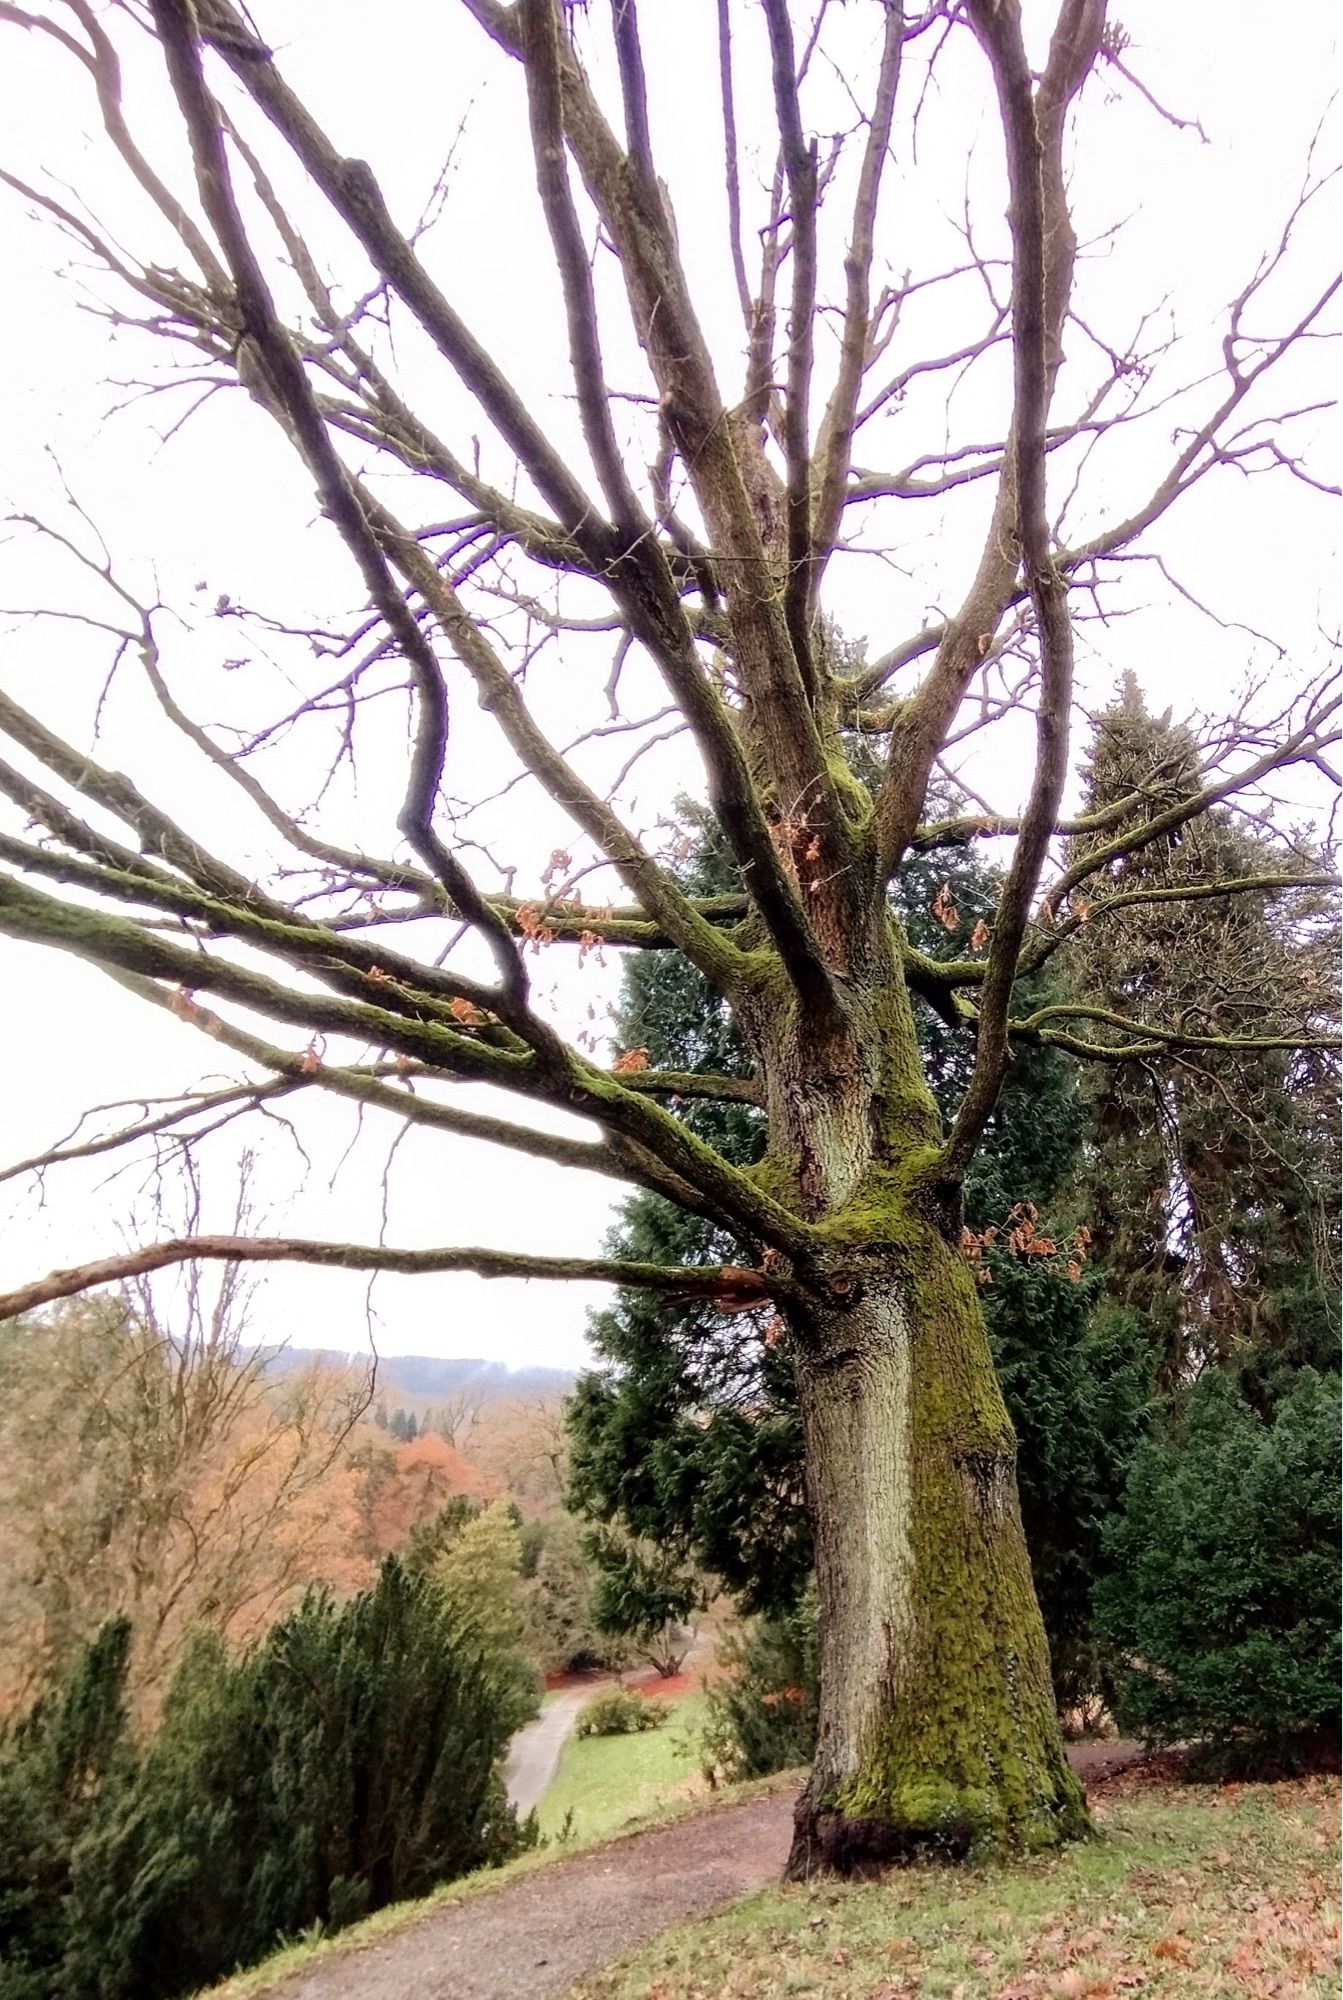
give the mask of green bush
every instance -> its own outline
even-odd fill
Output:
[[[818,1618],[814,1587],[809,1587],[796,1611],[755,1620],[725,1635],[716,1655],[725,1672],[707,1690],[707,1714],[702,1736],[709,1770],[734,1781],[809,1764],[813,1753],[817,1721],[818,1661]]]
[[[1339,1571],[1340,1487],[1338,1380],[1305,1368],[1279,1402],[1271,1423],[1244,1401],[1231,1381],[1219,1375],[1203,1380],[1187,1395],[1177,1423],[1139,1448],[1130,1473],[1123,1512],[1106,1532],[1109,1572],[1096,1591],[1100,1624],[1120,1656],[1116,1693],[1117,1720],[1155,1746],[1194,1740],[1208,1765],[1243,1770],[1290,1767],[1317,1742],[1336,1735],[1340,1717]]]
[[[49,1702],[0,1747],[0,1917],[6,1938],[0,2000],[170,2000],[258,1959],[284,1938],[317,1927],[328,1930],[510,1853],[525,1839],[505,1798],[498,1766],[514,1722],[516,1690],[511,1661],[494,1656],[463,1623],[435,1582],[387,1561],[374,1588],[340,1604],[320,1589],[237,1662],[208,1634],[191,1644],[174,1679],[156,1736],[138,1753],[127,1741],[118,1700],[125,1664],[106,1633],[100,1636],[62,1699]],[[114,1745],[100,1716],[120,1719]]]
[[[623,1688],[614,1688],[595,1697],[580,1710],[575,1726],[575,1734],[580,1737],[604,1737],[636,1733],[660,1727],[666,1719],[666,1710],[663,1704]]]
[[[125,1618],[108,1622],[85,1649],[63,1686],[45,1695],[24,1718],[0,1731],[0,1995],[5,2000],[48,2000],[66,1943],[66,1903],[70,1892],[73,1859],[104,1806],[120,1796],[134,1777],[134,1759],[127,1742],[124,1691],[132,1633]]]

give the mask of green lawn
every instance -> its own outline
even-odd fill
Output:
[[[574,1987],[566,2000],[779,2000],[798,1994],[821,2000],[1138,2000],[1333,2000],[1338,1991],[1337,1780],[1318,1779],[1272,1786],[1195,1787],[1136,1785],[1096,1801],[1099,1837],[1050,1858],[974,1868],[915,1867],[874,1883],[773,1889],[750,1897],[715,1918],[670,1930],[643,1951]]]
[[[655,1813],[667,1805],[708,1791],[700,1774],[696,1737],[703,1710],[703,1698],[695,1695],[667,1704],[671,1713],[660,1728],[630,1735],[581,1739],[571,1736],[565,1745],[557,1771],[537,1810],[542,1833],[560,1852],[570,1841],[585,1845],[618,1833],[629,1821]]]

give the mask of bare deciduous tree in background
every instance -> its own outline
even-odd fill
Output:
[[[79,955],[236,1057],[239,1080],[51,1154],[175,1135],[308,1091],[645,1188],[715,1222],[741,1253],[717,1268],[655,1268],[608,1258],[249,1237],[175,1239],[50,1276],[0,1300],[10,1314],[114,1278],[197,1257],[299,1260],[345,1268],[598,1279],[774,1311],[796,1357],[822,1611],[821,1739],[797,1820],[794,1871],[987,1838],[1045,1846],[1080,1827],[1085,1809],[1062,1754],[1014,1488],[1014,1447],[960,1240],[959,1187],[1016,1045],[1049,1042],[1090,1058],[1333,1044],[1328,997],[1267,995],[1230,1023],[1057,1004],[1021,1013],[1013,988],[1130,895],[1106,890],[1118,863],[1218,804],[1263,813],[1267,781],[1336,741],[1337,701],[1317,685],[1207,726],[1202,786],[1171,801],[1161,782],[1088,819],[1064,819],[1076,619],[1103,614],[1127,562],[1161,558],[1152,533],[1188,492],[1223,467],[1319,483],[1292,445],[1293,362],[1323,326],[1333,283],[1280,324],[1275,290],[1317,182],[1227,313],[1220,375],[1186,391],[1177,438],[1122,517],[1070,538],[1109,445],[1160,407],[1162,343],[1147,331],[1107,348],[1075,300],[1068,127],[1131,71],[1103,0],[1060,0],[1045,62],[1031,67],[1018,0],[967,0],[906,18],[897,0],[811,14],[786,0],[687,11],[722,109],[727,238],[674,214],[652,144],[657,122],[685,113],[650,90],[634,0],[577,11],[554,0],[467,0],[483,64],[512,64],[518,140],[530,145],[563,321],[537,306],[536,352],[566,351],[581,442],[559,447],[529,397],[471,331],[472,287],[426,226],[407,231],[368,164],[348,157],[287,81],[284,61],[232,0],[157,0],[102,12],[79,0],[35,12],[5,0],[3,19],[61,42],[95,90],[110,147],[181,246],[178,266],[133,256],[65,197],[7,175],[119,280],[118,318],[189,349],[194,381],[242,384],[298,453],[367,599],[330,681],[314,644],[293,715],[257,713],[252,753],[280,726],[335,727],[337,761],[399,688],[413,722],[397,823],[350,845],[325,835],[311,800],[278,796],[175,690],[166,625],[73,530],[71,556],[102,576],[117,638],[188,751],[231,781],[268,826],[274,864],[255,877],[155,804],[153,770],[125,777],[0,695],[0,786],[21,828],[0,836],[0,931]],[[1004,257],[981,254],[967,222],[964,269],[886,281],[903,256],[890,190],[892,138],[924,113],[916,79],[973,37],[997,95],[1010,201]],[[634,946],[683,952],[727,999],[756,1062],[753,1082],[660,1073],[561,1035],[534,990],[538,955]],[[993,499],[965,540],[957,606],[865,656],[846,646],[836,552],[896,546],[902,513],[968,486]],[[573,845],[528,895],[453,810],[452,703],[466,689],[491,716],[515,765],[570,821]],[[692,747],[740,889],[694,898],[589,754],[620,730],[636,757],[672,728]],[[907,858],[991,837],[1013,843],[999,904],[964,961],[914,953],[891,916],[888,889]],[[995,437],[935,436],[899,470],[868,467],[866,441],[921,378],[972,370],[1010,352]],[[1035,754],[1020,810],[937,813],[953,746],[1030,713]],[[155,43],[195,181],[184,187],[122,107],[119,46]],[[607,718],[578,720],[567,745],[538,721],[540,660],[574,678],[603,633],[615,644]],[[975,1043],[974,1074],[945,1132],[920,1068],[912,1001],[925,999]],[[769,1139],[758,1169],[733,1168],[677,1119],[676,1100],[719,1093],[760,1107]],[[862,23],[871,59],[845,73],[852,125],[833,139],[808,130],[807,99],[832,41]],[[765,158],[777,160],[763,229],[748,229],[745,158],[746,62],[767,64]],[[1182,885],[1188,903],[1330,880],[1287,834],[1273,874]],[[725,389],[699,299],[722,273],[740,305],[744,376]],[[449,1087],[470,1081],[587,1121],[590,1137],[459,1108]],[[909,353],[901,314],[929,284],[944,283],[957,334],[940,353]],[[357,248],[341,281],[312,239],[333,213]],[[629,710],[622,691],[644,670],[661,678],[660,707]],[[1091,356],[1056,408],[1066,340]]]
[[[213,1300],[191,1285],[175,1332],[162,1325],[147,1286],[134,1285],[127,1300],[71,1299],[46,1322],[10,1324],[0,1347],[0,1593],[5,1615],[0,1680],[8,1697],[25,1698],[52,1673],[65,1673],[104,1620],[125,1611],[135,1626],[128,1690],[142,1715],[157,1704],[189,1628],[201,1624],[241,1642],[264,1630],[316,1576],[345,1588],[366,1583],[369,1567],[352,1554],[360,1481],[346,1448],[368,1396],[315,1359],[278,1383],[267,1378],[265,1352],[245,1345],[239,1267],[226,1265]]]

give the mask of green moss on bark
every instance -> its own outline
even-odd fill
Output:
[[[822,1757],[799,1819],[792,1869],[803,1874],[818,1861],[844,1869],[929,1851],[954,1856],[987,1849],[1036,1850],[1079,1836],[1088,1829],[1084,1798],[1064,1756],[1053,1701],[1047,1652],[1020,1521],[1015,1485],[1015,1440],[993,1367],[975,1286],[955,1247],[920,1212],[916,1198],[927,1157],[917,1154],[877,1177],[863,1209],[833,1231],[875,1260],[879,1246],[909,1334],[908,1495],[902,1511],[912,1564],[906,1617],[891,1637],[891,1686],[847,1772],[827,1772]]]

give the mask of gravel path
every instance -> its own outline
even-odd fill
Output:
[[[326,1956],[262,1989],[264,2000],[556,2000],[573,1982],[679,1922],[704,1915],[779,1878],[791,1838],[793,1795],[787,1792],[694,1815],[552,1864],[431,1914],[403,1932],[361,1948]],[[1094,1782],[1134,1761],[1140,1753],[1131,1743],[1073,1745],[1068,1756],[1082,1778]]]
[[[556,1771],[562,1750],[580,1710],[592,1697],[593,1690],[587,1686],[558,1693],[536,1720],[522,1729],[512,1741],[505,1767],[505,1780],[508,1796],[520,1818],[524,1818],[539,1802]]]

